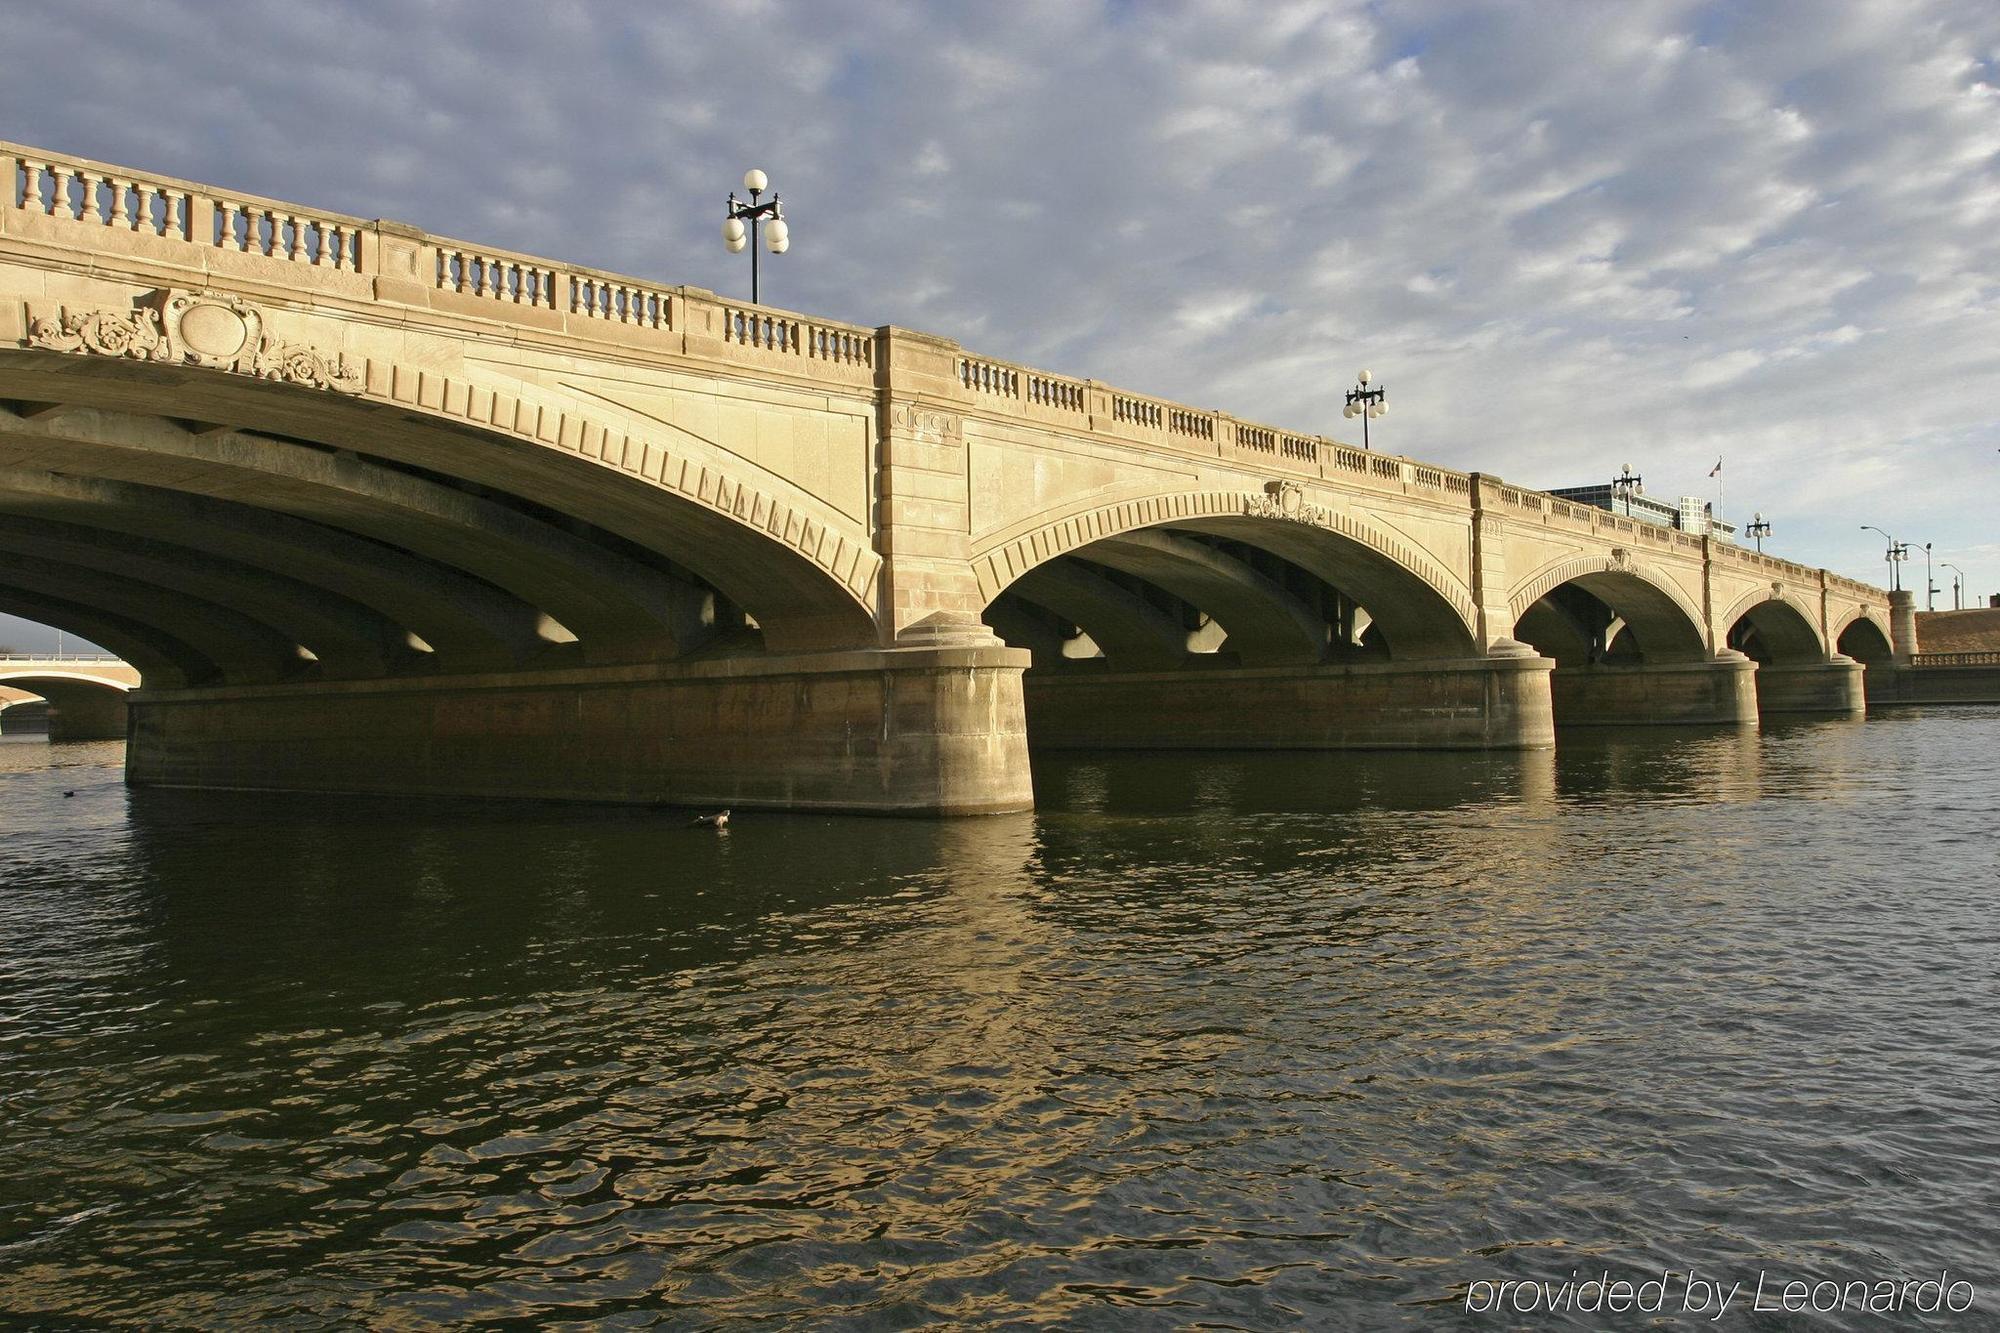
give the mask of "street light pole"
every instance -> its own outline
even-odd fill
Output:
[[[1386,391],[1380,387],[1369,388],[1372,376],[1370,371],[1363,369],[1359,373],[1357,386],[1346,393],[1346,403],[1343,414],[1347,418],[1362,417],[1364,432],[1364,450],[1370,450],[1368,422],[1370,418],[1378,418],[1386,413]]]
[[[1932,560],[1932,543],[1926,541],[1924,548],[1926,555],[1926,584],[1927,588],[1926,611],[1935,611],[1934,599],[1937,588],[1933,581]]]
[[[1876,531],[1888,540],[1889,547],[1884,559],[1891,564],[1892,578],[1892,590],[1901,591],[1899,564],[1908,558],[1908,544],[1897,542],[1893,536],[1881,528],[1870,525],[1861,525],[1863,530]]]
[[[1611,488],[1614,504],[1621,490],[1624,496],[1627,518],[1631,517],[1632,511],[1631,501],[1635,490],[1643,487],[1643,477],[1633,473],[1630,464],[1621,465],[1621,473],[1612,479]]]
[[[1940,566],[1954,571],[1954,610],[1963,609],[1962,602],[1962,594],[1965,578],[1962,570],[1953,563],[1940,561]]]
[[[1772,525],[1765,519],[1759,510],[1753,514],[1753,521],[1745,526],[1745,534],[1754,538],[1756,542],[1756,549],[1761,555],[1762,547],[1762,540],[1772,532]]]
[[[729,195],[723,235],[729,253],[740,253],[748,246],[752,256],[752,304],[761,304],[757,241],[759,224],[768,223],[764,230],[765,243],[773,254],[783,254],[789,247],[789,234],[780,199],[775,193],[770,200],[760,202],[759,197],[769,184],[766,174],[759,169],[752,169],[744,175],[744,186],[752,196],[748,204],[738,200],[733,191]]]

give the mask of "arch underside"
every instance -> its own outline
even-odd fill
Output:
[[[1555,660],[1560,670],[1588,666],[1654,665],[1700,661],[1708,656],[1705,636],[1700,624],[1673,589],[1641,573],[1613,567],[1609,561],[1579,562],[1581,573],[1563,569],[1528,582],[1516,596],[1515,637]]]
[[[1827,650],[1808,613],[1787,597],[1766,592],[1746,597],[1724,617],[1726,644],[1759,662],[1770,664],[1807,664],[1827,661]]]
[[[1424,576],[1361,541],[1322,526],[1243,514],[1195,512],[1165,522],[1143,523],[1059,549],[1018,574],[989,601],[985,619],[1005,640],[1034,652],[1037,671],[1157,671],[1207,667],[1257,667],[1470,658],[1477,652],[1466,614]],[[1243,497],[1224,497],[1241,511]]]
[[[1836,650],[1870,668],[1888,668],[1894,666],[1894,652],[1891,638],[1887,631],[1863,609],[1857,609],[1835,632]]]
[[[256,683],[660,661],[765,650],[788,652],[873,645],[873,615],[854,589],[763,529],[634,476],[547,446],[353,397],[200,370],[9,352],[0,368],[0,608],[81,634],[125,656],[155,686]]]

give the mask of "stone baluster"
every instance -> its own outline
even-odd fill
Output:
[[[301,262],[306,256],[306,232],[309,222],[295,215],[286,218],[291,230],[287,256],[291,262]]]
[[[134,208],[131,219],[131,227],[136,233],[149,231],[154,235],[164,234],[164,227],[155,227],[153,222],[152,201],[156,196],[170,214],[172,208],[164,193],[142,182],[135,181],[133,186],[134,194]]]
[[[226,198],[219,198],[214,201],[216,219],[218,224],[214,243],[220,247],[226,247],[234,244],[235,204]]]
[[[130,183],[115,177],[107,177],[106,182],[111,191],[110,210],[107,225],[114,227],[129,227],[133,224],[127,210],[127,191],[131,188]]]
[[[47,211],[50,216],[59,216],[69,208],[68,184],[71,173],[70,169],[59,163],[51,164],[49,169],[53,180],[53,188]]]

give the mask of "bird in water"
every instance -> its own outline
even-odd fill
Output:
[[[719,830],[727,827],[730,820],[730,812],[727,808],[715,813],[699,815],[691,822],[691,826],[702,826],[711,827]]]
[[[70,798],[76,796],[76,791],[72,790],[68,790],[63,793],[64,798]]]

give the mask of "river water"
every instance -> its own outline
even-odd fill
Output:
[[[126,791],[119,744],[0,743],[0,1313],[20,1319],[197,1327],[424,1327],[487,1319],[592,1326],[1351,1328],[2000,1326],[2000,709],[1954,708],[1724,732],[1569,733],[1560,755],[1125,755],[1047,759],[1035,816],[939,822],[743,814],[719,835],[662,812]],[[1904,1281],[1948,1272],[1967,1314],[1751,1313],[1755,1280]],[[1519,1312],[1520,1287],[1483,1310],[1501,1280],[1563,1280],[1663,1280],[1660,1316]],[[1745,1284],[1722,1322],[1685,1309],[1688,1272]]]

